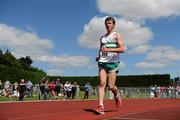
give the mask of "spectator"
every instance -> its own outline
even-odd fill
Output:
[[[72,99],[74,99],[77,89],[77,85],[75,81],[72,85]]]
[[[9,80],[6,80],[4,84],[4,88],[7,89],[9,89],[11,84]]]
[[[76,93],[77,99],[79,99],[80,89],[79,85],[77,85],[77,88]]]
[[[4,85],[4,89],[5,91],[4,96],[9,97],[11,96],[11,84],[9,80],[6,80]]]
[[[50,93],[53,99],[57,98],[56,97],[56,95],[55,90],[56,86],[54,81],[52,81],[48,86]]]
[[[154,95],[155,92],[155,89],[153,85],[151,85],[150,88],[150,98],[154,98],[155,97],[155,93]]]
[[[176,98],[177,97],[179,97],[180,93],[180,86],[178,84],[175,89]]]
[[[64,96],[64,88],[63,84],[60,84],[60,91],[58,95],[59,97]]]
[[[72,87],[71,82],[68,82],[67,87],[67,99],[70,99],[72,90]]]
[[[17,97],[19,97],[18,86],[19,86],[17,82],[15,82],[13,86],[13,91],[12,89],[13,93],[12,96]]]
[[[88,99],[89,97],[89,95],[91,90],[91,86],[88,81],[85,86],[85,92],[84,99]]]
[[[3,91],[3,85],[1,79],[0,81],[0,97],[2,95]]]
[[[24,79],[21,79],[19,86],[19,101],[23,101],[24,99],[25,92],[26,88],[26,84]]]
[[[67,80],[66,83],[65,82],[63,89],[64,87],[63,93],[64,91],[64,100],[66,98],[67,94],[67,90],[69,82]]]
[[[55,82],[56,87],[55,90],[57,96],[59,96],[61,88],[60,78],[59,80],[58,78]]]
[[[39,85],[40,91],[40,92],[39,98],[40,100],[43,95],[44,97],[43,96],[44,100],[47,100],[47,93],[48,95],[47,91],[46,86],[48,82],[48,79],[47,81],[44,77],[40,82],[40,87]]]
[[[33,85],[31,81],[29,79],[26,84],[28,95],[29,97],[33,97],[32,92]]]

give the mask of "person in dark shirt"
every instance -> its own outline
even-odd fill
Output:
[[[77,89],[77,83],[75,81],[72,85],[72,99],[74,99]]]
[[[26,83],[24,79],[21,79],[19,86],[19,101],[23,101],[24,99],[25,92],[26,88]]]

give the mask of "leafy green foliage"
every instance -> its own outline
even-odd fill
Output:
[[[26,58],[22,57],[19,59],[19,63],[22,65],[23,69],[28,70],[31,66],[31,65],[33,62],[31,58],[29,57],[31,56],[28,56],[24,57]]]
[[[44,71],[40,70],[37,68],[31,66],[31,65],[33,62],[33,60],[29,57],[31,56],[22,57],[18,59],[17,59],[13,56],[9,50],[8,50],[4,53],[0,48],[0,79],[3,81],[8,80],[6,79],[10,80],[11,83],[14,83],[16,80],[16,82],[23,78],[23,79],[28,80],[30,80],[35,83],[41,79],[42,79],[42,77],[46,76],[46,73]]]
[[[134,87],[132,86],[141,87],[148,87],[152,85],[165,86],[172,85],[172,80],[171,82],[170,75],[168,74],[155,74],[151,75],[139,75],[123,76],[118,76],[117,79],[117,84],[122,87]]]
[[[155,74],[153,75],[139,75],[123,76],[117,76],[116,85],[119,87],[149,87],[151,85],[158,85],[165,86],[172,85],[172,80],[171,82],[170,75],[168,74]],[[76,82],[81,86],[83,86],[88,82],[93,86],[97,86],[99,81],[97,76],[93,76],[87,77],[88,76],[73,77],[57,76],[49,76],[50,80],[51,81],[55,80],[59,78],[63,84],[67,81],[70,81],[71,83]]]
[[[18,59],[17,59],[11,54],[9,50],[8,50],[4,53],[0,48],[0,78],[3,82],[4,81],[8,79],[12,83],[16,81],[18,81],[23,78],[27,80],[31,80],[32,82],[37,83],[38,81],[44,77],[48,78],[51,81],[53,81],[59,78],[60,78],[62,83],[64,84],[66,81],[70,81],[71,83],[76,82],[81,86],[83,86],[88,82],[93,86],[98,86],[99,78],[96,76],[79,76],[75,77],[57,76],[46,76],[46,73],[42,70],[38,70],[40,69],[31,66],[31,65],[33,62],[33,60],[29,57],[31,56],[22,57]],[[121,76],[117,76],[116,85],[119,87],[130,87],[134,86],[141,87],[146,87],[152,85],[158,85],[165,86],[172,85],[172,81],[169,74],[162,74],[164,75],[158,74],[154,74],[156,75],[141,75]]]

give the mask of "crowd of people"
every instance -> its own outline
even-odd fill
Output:
[[[44,78],[43,79],[38,82],[40,83],[34,84],[29,80],[27,80],[21,79],[19,83],[18,82],[12,83],[8,80],[2,83],[1,79],[0,82],[0,96],[13,97],[18,97],[19,99],[17,100],[22,101],[24,100],[24,97],[35,97],[35,95],[38,95],[39,98],[37,99],[41,100],[45,100],[62,99],[66,100],[66,99],[89,99],[89,98],[91,95],[96,96],[98,95],[98,91],[97,87],[92,87],[88,81],[84,86],[81,86],[81,87],[75,82],[73,82],[67,81],[63,84],[60,79],[58,79],[54,81],[48,82],[50,81]],[[176,86],[176,90],[174,87],[175,86],[167,86],[169,87],[153,85],[149,87],[149,94],[150,98],[172,98],[176,96],[176,97],[180,97],[180,86]],[[124,96],[122,90],[119,91],[121,91],[121,95]],[[82,92],[81,93],[81,98],[80,97],[80,88]],[[110,98],[112,99],[112,95]]]
[[[19,101],[23,101],[24,99],[24,97],[33,97],[33,93],[38,93],[39,100],[44,100],[57,99],[61,97],[62,98],[65,100],[66,99],[80,99],[80,86],[75,82],[71,83],[70,81],[66,81],[63,85],[60,80],[61,79],[58,79],[54,81],[49,82],[49,80],[45,78],[43,78],[43,79],[39,81],[39,83],[33,85],[33,83],[29,80],[27,80],[21,79],[19,83],[17,82],[16,81],[13,85],[9,80],[6,80],[3,84],[1,80],[0,81],[0,96],[13,97],[19,97]],[[88,81],[87,83],[84,87],[84,99],[89,99],[89,95],[91,94],[91,86]]]
[[[170,86],[165,87],[167,86],[163,86],[151,85],[150,88],[150,98],[172,98],[175,94],[176,97],[180,96],[180,86],[176,86],[176,88],[173,87],[175,86],[168,85]]]
[[[31,97],[33,97],[32,93],[33,89],[33,83],[29,80],[27,80],[21,79],[19,83],[17,82],[13,83],[15,84],[10,83],[9,79],[8,81],[7,79],[4,83],[4,85],[0,79],[0,96],[11,97],[19,97],[19,101],[22,101],[25,95]]]
[[[63,85],[60,80],[61,79],[54,80],[56,81],[49,82],[48,80],[44,79],[42,79],[39,84],[40,92],[40,97],[43,97],[44,100],[51,99],[57,99],[57,98],[62,96],[64,100],[65,99],[74,99],[76,94],[77,98],[79,98],[79,94],[80,90],[79,86],[76,82],[70,83],[72,82],[66,81],[67,82]]]

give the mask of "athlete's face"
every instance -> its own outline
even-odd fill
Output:
[[[108,31],[112,31],[114,29],[114,25],[112,20],[107,21],[105,22],[105,26],[107,30]]]

